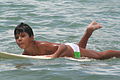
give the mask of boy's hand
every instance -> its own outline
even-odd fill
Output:
[[[51,55],[44,55],[45,57],[56,58],[58,58],[53,54]]]

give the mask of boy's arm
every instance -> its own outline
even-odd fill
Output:
[[[86,48],[86,47],[88,40],[94,31],[95,30],[103,27],[98,23],[94,21],[90,23],[87,28],[82,38],[79,43],[79,46],[82,48]]]
[[[28,53],[24,51],[22,54],[23,55],[30,55]]]
[[[67,48],[65,44],[60,44],[56,52],[51,55],[45,55],[46,57],[57,58],[63,53],[66,49]]]

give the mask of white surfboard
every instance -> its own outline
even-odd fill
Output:
[[[94,60],[92,59],[84,58],[80,58],[78,59],[69,57],[65,57],[65,59],[72,60],[73,61],[84,62]]]
[[[16,54],[4,52],[0,52],[0,58],[7,59],[52,59],[52,58],[44,56],[31,56],[19,54]],[[69,57],[66,57],[64,58],[69,60],[76,61],[91,61],[91,59],[83,58],[85,59],[77,59]]]
[[[31,56],[19,54],[16,54],[4,52],[0,52],[0,58],[11,59],[52,59],[50,57],[40,56]]]

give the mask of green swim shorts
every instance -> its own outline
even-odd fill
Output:
[[[80,52],[74,52],[74,58],[80,58],[81,55]]]

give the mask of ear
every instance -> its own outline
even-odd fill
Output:
[[[34,40],[34,36],[32,36],[30,37],[32,41]]]

